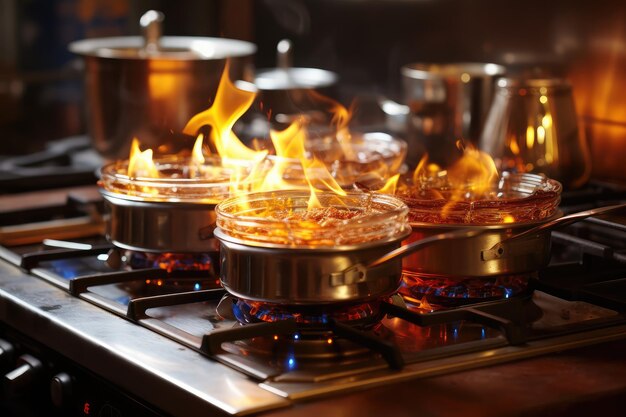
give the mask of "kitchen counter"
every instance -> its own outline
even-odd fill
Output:
[[[479,416],[587,416],[592,415],[623,416],[626,397],[626,340],[614,342],[551,354],[531,359],[390,385],[385,387],[332,397],[325,400],[299,404],[294,407],[267,414],[273,417],[293,416],[295,410],[299,416],[403,416],[462,417]]]

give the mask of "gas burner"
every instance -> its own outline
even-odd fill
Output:
[[[154,253],[134,251],[125,251],[125,264],[132,269],[157,268],[167,270],[168,272],[177,271],[199,271],[213,275],[215,275],[216,260],[217,254],[205,253]]]
[[[523,294],[528,292],[528,286],[530,278],[536,278],[537,273],[531,273],[485,277],[475,277],[469,278],[417,273],[404,270],[403,275],[403,280],[400,292],[406,300],[416,308],[429,311],[461,306],[480,302],[506,299]]]
[[[370,346],[358,342],[348,337],[340,336],[328,327],[326,329],[322,327],[312,328],[308,325],[299,325],[297,331],[292,334],[257,337],[223,344],[225,350],[232,353],[242,354],[246,356],[254,355],[265,357],[289,370],[300,368],[317,368],[333,366],[338,361],[362,361],[375,356]],[[391,333],[379,323],[372,327],[368,333],[381,340],[391,340]]]
[[[380,302],[376,301],[365,303],[355,304],[323,305],[288,305],[233,299],[233,314],[240,323],[245,324],[263,322],[272,322],[290,319],[297,323],[313,327],[317,325],[326,326],[331,319],[351,326],[362,328],[368,328],[378,323],[382,315],[380,311]]]

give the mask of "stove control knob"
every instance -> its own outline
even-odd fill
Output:
[[[57,374],[51,379],[50,386],[50,394],[53,405],[58,408],[66,408],[71,403],[73,383],[72,378],[68,373],[62,372]]]
[[[6,374],[5,374],[3,383],[4,385],[4,391],[7,395],[12,396],[22,393],[33,387],[43,372],[43,364],[36,358],[25,353],[18,358],[18,367]]]
[[[14,349],[13,345],[4,339],[0,339],[0,370],[4,371],[13,365],[14,353]]]

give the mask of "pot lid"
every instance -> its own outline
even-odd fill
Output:
[[[291,66],[293,49],[291,41],[287,39],[283,39],[277,45],[277,68],[260,69],[256,74],[255,81],[256,86],[261,90],[280,90],[303,89],[311,89],[327,87],[336,83],[338,79],[337,73],[317,68],[299,68]]]
[[[164,14],[155,10],[150,10],[142,15],[139,22],[143,36],[115,37],[79,40],[70,44],[69,49],[76,54],[106,58],[133,59],[197,60],[212,60],[251,55],[256,52],[256,46],[251,43],[239,40],[204,37],[161,37]]]
[[[239,57],[251,55],[256,52],[256,45],[249,42],[231,39],[203,37],[172,37],[166,36],[160,38],[159,49],[155,51],[146,51],[144,38],[139,36],[131,36],[127,37],[117,37],[86,39],[71,43],[69,49],[76,54],[106,58],[133,59],[161,59],[184,60],[206,60],[223,59],[231,57]]]
[[[325,70],[314,68],[275,68],[273,69],[262,69],[257,72],[254,82],[259,89],[266,90],[310,89],[327,87],[336,83],[338,78],[336,73]]]

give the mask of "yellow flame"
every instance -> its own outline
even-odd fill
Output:
[[[380,193],[394,195],[396,192],[398,185],[400,174],[396,174],[387,180],[383,187],[382,187],[376,191]]]
[[[139,147],[139,142],[137,138],[133,138],[131,146],[127,175],[132,178],[139,177],[159,178],[159,172],[153,161],[153,151],[150,149],[146,149],[145,151],[141,151]]]
[[[227,62],[218,86],[214,102],[208,109],[197,114],[191,118],[183,129],[183,133],[194,136],[204,126],[211,126],[210,138],[222,159],[258,160],[261,155],[265,156],[268,151],[256,151],[245,146],[232,131],[234,124],[251,106],[256,96],[255,92],[239,89],[231,81],[229,75],[229,63]]]
[[[206,161],[205,160],[203,153],[203,142],[204,136],[201,134],[199,134],[194,144],[191,157],[192,163],[197,165],[202,164]]]
[[[270,136],[276,152],[273,165],[265,177],[261,187],[258,191],[265,191],[290,188],[295,189],[301,188],[304,189],[308,186],[305,182],[298,183],[297,181],[288,182],[285,178],[287,172],[291,169],[303,169],[297,166],[305,157],[305,151],[304,144],[307,137],[307,133],[302,120],[296,120],[288,127],[282,131],[270,130]]]
[[[282,131],[271,130],[270,134],[276,153],[274,164],[265,177],[262,187],[263,191],[290,188],[304,188],[308,186],[311,192],[308,208],[322,207],[315,193],[324,190],[329,190],[340,195],[346,195],[346,193],[333,177],[323,162],[315,158],[308,159],[304,145],[307,137],[307,133],[303,120],[296,120],[288,127]],[[285,174],[289,169],[293,169],[295,164],[299,164],[304,174],[305,183],[289,182],[285,181]]]
[[[441,190],[437,188],[429,189],[431,195],[449,200],[442,209],[442,216],[445,217],[447,212],[452,208],[457,201],[478,199],[492,189],[494,183],[498,176],[496,165],[492,158],[487,154],[463,143],[457,143],[457,147],[464,152],[462,156],[445,170],[433,163],[429,163],[427,154],[422,158],[413,173],[413,182],[418,187],[426,182],[431,181],[442,186]],[[443,189],[448,195],[444,198]]]
[[[462,157],[446,170],[449,183],[456,189],[469,190],[476,193],[481,193],[489,189],[498,175],[497,169],[494,161],[489,155],[472,147],[465,148],[465,150]]]
[[[317,190],[327,190],[343,196],[347,195],[328,170],[324,163],[316,158],[312,160],[302,159],[302,164],[304,169],[306,181]]]

